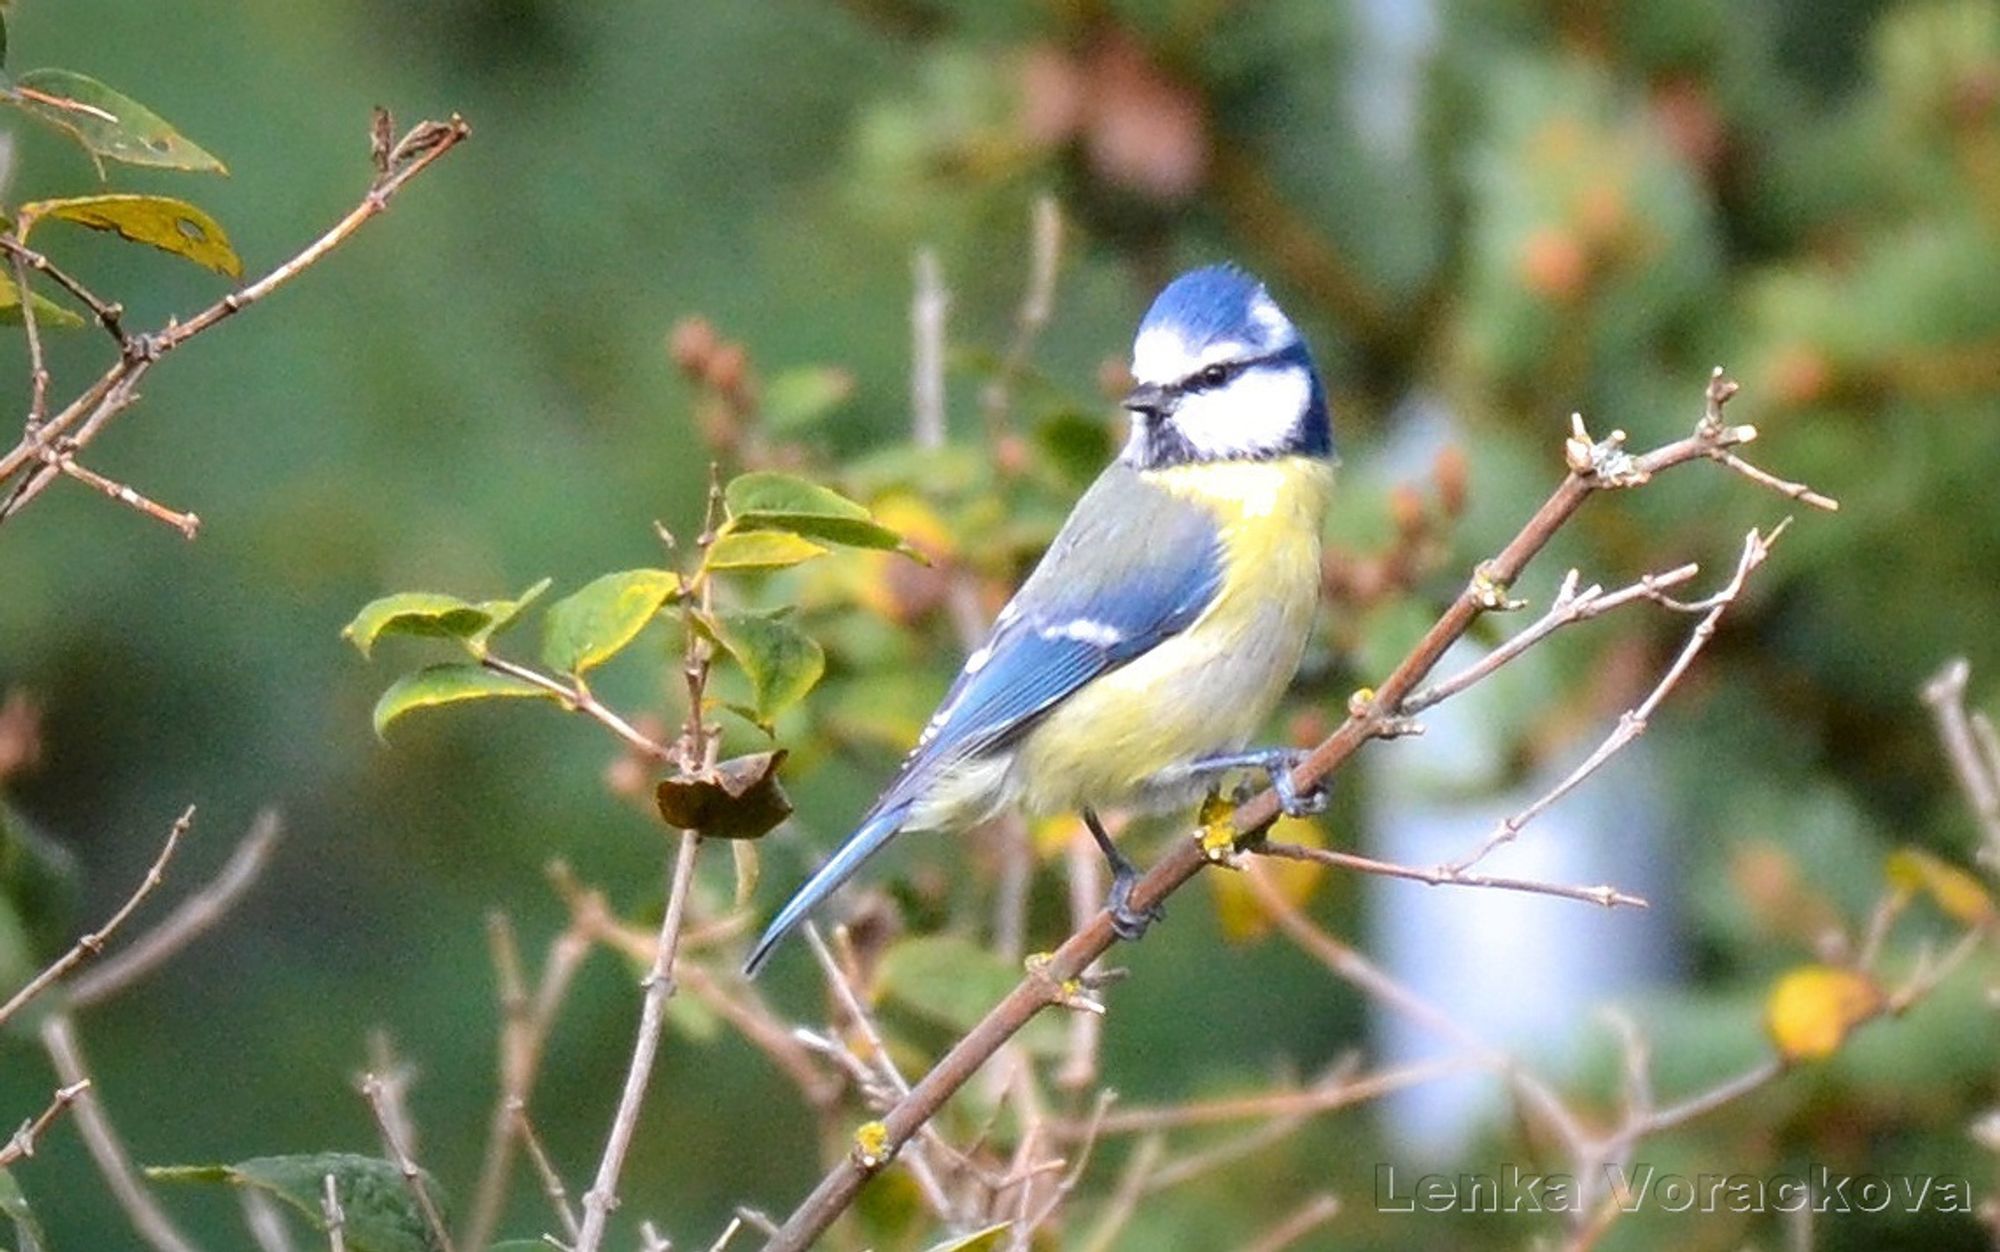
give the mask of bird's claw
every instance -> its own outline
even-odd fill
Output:
[[[1106,907],[1110,915],[1113,932],[1122,941],[1135,942],[1142,938],[1152,923],[1164,920],[1164,909],[1157,903],[1144,909],[1135,909],[1129,901],[1140,876],[1135,872],[1115,873]]]
[[[1303,750],[1286,751],[1275,757],[1265,766],[1272,787],[1278,795],[1283,813],[1288,817],[1296,819],[1320,815],[1327,811],[1331,802],[1331,786],[1323,779],[1302,795],[1295,786],[1291,775],[1293,770],[1307,755]]]

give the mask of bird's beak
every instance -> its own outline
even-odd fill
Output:
[[[1134,387],[1120,402],[1122,407],[1133,412],[1153,416],[1158,416],[1170,411],[1172,407],[1173,397],[1168,388],[1156,383],[1143,383]]]

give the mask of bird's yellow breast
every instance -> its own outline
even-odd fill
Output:
[[[1162,772],[1200,757],[1241,749],[1261,727],[1296,672],[1318,600],[1322,524],[1332,488],[1332,465],[1316,458],[1290,457],[1270,461],[1193,464],[1146,472],[1146,481],[1208,509],[1217,519],[1223,556],[1223,582],[1213,602],[1186,630],[1075,693],[1023,739],[1010,771],[1012,788],[1029,811],[1051,813],[1085,806],[1156,805],[1178,803],[1188,788],[1163,786]]]

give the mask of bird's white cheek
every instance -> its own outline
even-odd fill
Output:
[[[1174,412],[1173,422],[1185,439],[1199,451],[1212,456],[1255,453],[1283,446],[1294,434],[1310,399],[1308,382],[1303,370],[1289,369],[1252,369],[1220,389],[1187,395]]]

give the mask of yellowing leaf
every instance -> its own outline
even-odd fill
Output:
[[[1940,910],[1948,916],[1969,926],[1985,925],[1995,919],[1995,904],[1983,883],[1969,872],[1921,849],[1903,848],[1891,853],[1885,865],[1885,875],[1891,884],[1906,892],[1927,894]]]
[[[545,623],[543,658],[550,667],[562,673],[579,674],[606,661],[632,641],[680,586],[677,576],[668,570],[638,569],[604,575],[550,606]]]
[[[772,471],[756,471],[736,477],[724,489],[724,503],[730,532],[781,530],[811,539],[853,547],[903,551],[915,559],[923,559],[892,530],[878,523],[866,508],[826,488],[794,476]]]
[[[224,165],[146,107],[86,75],[62,69],[40,69],[21,74],[0,93],[0,99],[70,133],[95,159],[108,158],[130,164],[226,174]]]
[[[448,663],[431,666],[397,680],[379,698],[373,713],[373,724],[377,736],[386,737],[387,725],[410,711],[452,703],[495,697],[556,699],[554,693],[532,683],[473,664]]]
[[[1822,1059],[1836,1052],[1853,1028],[1875,1015],[1882,1008],[1882,993],[1868,977],[1851,969],[1821,965],[1807,965],[1789,972],[1775,985],[1766,1003],[1766,1027],[1781,1055],[1789,1061]]]
[[[704,559],[704,566],[711,571],[729,570],[779,569],[796,565],[827,553],[828,549],[798,535],[782,531],[753,531],[722,533],[709,548]]]
[[[1273,920],[1242,873],[1225,869],[1207,875],[1220,932],[1231,943],[1245,944],[1264,939],[1274,928]],[[1258,858],[1258,868],[1288,902],[1301,908],[1309,902],[1326,876],[1326,867],[1317,862],[1274,857]],[[1307,819],[1280,818],[1268,833],[1271,840],[1317,848],[1324,847],[1324,838],[1318,824]]]
[[[486,609],[454,596],[439,593],[409,592],[382,597],[365,605],[341,632],[365,657],[370,655],[375,641],[385,635],[408,635],[424,637],[466,639],[490,627],[493,618]]]
[[[224,275],[240,278],[242,265],[223,228],[208,213],[182,200],[163,196],[128,194],[107,194],[26,203],[19,210],[19,231],[24,240],[36,222],[45,218],[69,221],[94,230],[104,231],[178,255]]]

